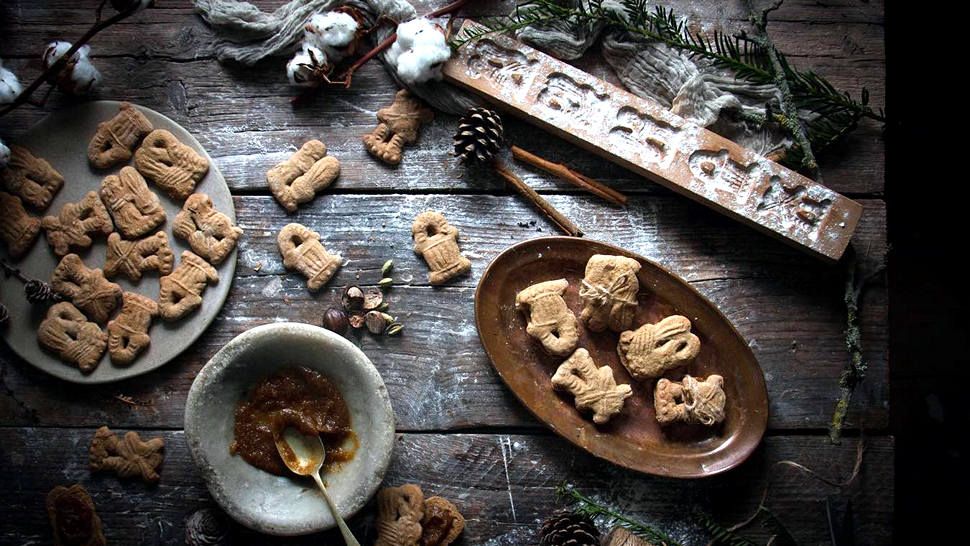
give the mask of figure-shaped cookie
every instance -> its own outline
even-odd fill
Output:
[[[53,532],[53,546],[105,546],[107,542],[102,530],[101,518],[97,515],[94,502],[86,490],[79,484],[75,484],[70,487],[58,486],[52,489],[46,497],[46,509]]]
[[[136,241],[123,240],[116,232],[110,235],[107,242],[107,250],[104,271],[106,277],[113,278],[120,273],[124,275],[129,279],[136,282],[140,280],[144,271],[157,270],[161,276],[171,274],[174,264],[174,254],[170,248],[168,238],[164,231],[160,231],[152,235]]]
[[[184,204],[182,209],[176,216],[173,226],[173,235],[188,242],[193,251],[214,265],[221,263],[233,250],[243,230],[232,223],[228,216],[216,210],[211,200],[206,194],[197,193],[190,196]]]
[[[636,275],[641,266],[637,260],[621,256],[601,255],[593,255],[587,263],[584,278],[579,292],[584,305],[580,318],[591,331],[599,332],[608,328],[616,332],[621,332],[632,327],[638,302],[639,283]]]
[[[160,282],[159,305],[160,316],[164,319],[170,321],[178,320],[197,308],[202,304],[202,294],[209,283],[214,284],[218,282],[218,273],[213,266],[197,255],[189,251],[183,251],[180,262],[171,274],[161,277]]]
[[[11,258],[17,259],[24,255],[33,245],[40,231],[41,225],[41,219],[30,215],[25,209],[19,197],[0,191],[0,237],[3,241]]]
[[[48,242],[56,255],[63,256],[69,252],[71,247],[84,248],[90,247],[92,243],[91,236],[96,234],[107,235],[113,231],[113,223],[104,205],[96,192],[90,191],[78,203],[68,203],[63,206],[57,216],[47,216],[43,218],[42,223]]]
[[[468,272],[471,268],[471,262],[462,255],[458,243],[459,231],[449,224],[443,215],[435,211],[427,211],[418,215],[415,219],[412,226],[412,234],[415,244],[414,249],[416,253],[421,254],[431,270],[429,274],[429,282],[433,285],[440,285],[455,277]]]
[[[165,222],[166,215],[156,194],[150,190],[143,177],[134,168],[126,166],[122,168],[119,174],[107,176],[101,183],[100,196],[111,216],[118,231],[125,237],[130,239],[140,237],[151,232]]]
[[[679,315],[672,315],[654,324],[645,324],[634,331],[625,331],[621,333],[617,349],[622,364],[635,379],[642,380],[660,377],[668,371],[685,365],[697,355],[700,349],[700,340],[690,331],[691,323],[687,318]]]
[[[278,202],[289,212],[295,212],[299,205],[313,199],[317,193],[330,185],[340,175],[340,162],[335,158],[327,155],[327,147],[318,140],[310,140],[286,161],[278,164],[268,171],[266,176],[269,187]]]
[[[319,234],[298,223],[291,223],[284,227],[278,235],[278,244],[285,268],[297,271],[307,278],[307,286],[310,291],[316,291],[326,284],[343,263],[340,255],[329,253],[321,243]]]
[[[89,449],[89,466],[92,472],[111,471],[121,478],[140,477],[144,482],[155,483],[159,481],[159,468],[163,460],[164,439],[159,437],[143,441],[136,431],[128,431],[122,440],[106,426],[102,426],[95,433]]]
[[[77,254],[67,254],[55,268],[51,277],[51,287],[58,293],[72,301],[75,306],[86,314],[92,321],[102,324],[106,322],[116,308],[123,292],[120,286],[107,280],[101,269],[88,269]]]
[[[135,149],[144,137],[152,131],[153,127],[150,121],[136,108],[127,102],[122,102],[118,113],[113,118],[99,124],[95,134],[88,146],[88,159],[92,166],[101,169],[106,169],[127,161],[131,158]]]
[[[540,341],[546,351],[550,354],[558,356],[568,356],[575,350],[579,340],[578,322],[574,314],[568,309],[562,295],[568,287],[568,280],[560,279],[535,284],[518,293],[515,300],[515,308],[530,315],[526,330],[529,335]]]
[[[9,147],[12,155],[6,168],[0,168],[0,179],[3,189],[21,198],[25,204],[36,210],[43,211],[49,206],[56,194],[64,184],[64,177],[45,160],[37,157],[24,147],[13,145]]]
[[[421,125],[432,122],[435,113],[420,100],[414,97],[406,90],[401,90],[396,93],[393,103],[389,106],[381,109],[376,113],[379,123],[373,132],[363,137],[364,144],[369,153],[388,164],[396,165],[401,162],[404,145],[413,143],[417,140]]]
[[[417,485],[407,484],[399,487],[390,487],[382,489],[377,495],[378,511],[377,524],[379,534],[374,546],[417,546],[422,533],[421,522],[423,518],[424,502],[423,492]]]
[[[108,353],[113,364],[126,366],[131,364],[141,352],[149,347],[151,340],[148,333],[154,318],[158,316],[159,312],[157,303],[150,298],[136,293],[124,292],[122,308],[118,316],[107,324],[108,342]]]
[[[713,374],[704,379],[698,379],[686,374],[681,383],[662,378],[658,381],[654,395],[654,401],[657,421],[662,425],[679,422],[709,426],[722,422],[725,417],[726,396],[723,389],[723,376]]]
[[[136,169],[149,180],[160,187],[173,199],[183,200],[193,192],[197,183],[203,179],[209,168],[209,162],[189,146],[180,142],[176,137],[166,130],[155,130],[148,134],[133,156]]]
[[[632,395],[632,388],[626,384],[617,385],[610,367],[606,366],[597,368],[587,350],[581,347],[568,359],[561,364],[552,378],[555,389],[568,391],[574,395],[576,408],[580,410],[590,410],[593,414],[593,421],[597,424],[604,424],[621,411],[626,399]]]
[[[83,313],[69,302],[61,302],[50,307],[45,318],[40,324],[38,330],[38,341],[40,345],[56,353],[63,361],[76,365],[83,374],[91,373],[98,365],[107,345],[107,336],[96,323],[89,322]]]
[[[422,533],[419,542],[419,546],[448,546],[454,542],[464,529],[465,523],[464,518],[455,505],[446,499],[438,496],[428,498],[424,502],[424,515],[421,523]]]

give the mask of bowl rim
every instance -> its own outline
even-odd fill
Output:
[[[241,511],[239,505],[230,499],[224,488],[225,484],[216,480],[215,473],[203,469],[213,467],[200,441],[202,424],[200,418],[203,413],[202,394],[207,386],[217,381],[217,377],[244,352],[237,352],[238,346],[255,339],[284,339],[273,335],[283,329],[307,336],[319,342],[321,337],[346,349],[356,357],[354,365],[378,384],[376,399],[372,398],[367,405],[372,411],[384,413],[382,421],[391,424],[382,431],[377,429],[377,435],[385,449],[381,449],[372,472],[364,472],[359,490],[364,494],[355,495],[355,501],[340,511],[345,520],[354,515],[370,501],[382,482],[390,463],[396,432],[396,421],[386,386],[381,375],[367,355],[354,344],[342,336],[318,326],[296,322],[279,322],[257,326],[238,335],[223,346],[203,367],[193,381],[186,399],[184,422],[184,434],[193,460],[214,500],[232,519],[255,531],[276,536],[296,536],[319,532],[334,528],[336,524],[327,511],[330,521],[319,525],[269,523]]]

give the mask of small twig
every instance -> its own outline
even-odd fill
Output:
[[[131,10],[118,13],[103,21],[101,19],[101,11],[105,2],[103,1],[97,10],[95,23],[82,37],[75,41],[68,51],[48,68],[35,80],[22,91],[11,103],[0,109],[0,116],[3,116],[23,104],[31,102],[33,93],[45,82],[51,80],[55,76],[60,73],[77,52],[101,31],[123,20],[136,12],[138,7],[136,3]]]
[[[501,161],[496,161],[492,163],[498,174],[515,188],[519,193],[525,197],[551,221],[562,231],[568,235],[576,237],[581,237],[583,233],[581,229],[559,211],[555,207],[536,192],[515,174],[509,170],[507,165]]]
[[[627,197],[621,193],[579,173],[562,164],[553,162],[540,157],[515,145],[511,145],[511,151],[514,158],[540,169],[587,191],[603,199],[620,206],[625,206],[627,202]]]
[[[21,271],[17,268],[9,264],[4,260],[0,259],[0,267],[2,267],[4,273],[7,278],[12,276],[25,283],[31,280],[31,279],[23,275]]]

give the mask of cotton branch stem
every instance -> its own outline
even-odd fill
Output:
[[[562,231],[568,235],[576,237],[581,237],[583,233],[581,229],[558,210],[550,203],[537,193],[515,174],[509,170],[507,164],[501,161],[494,161],[493,166],[498,174],[516,189],[519,193],[525,197],[553,223]]]
[[[19,106],[26,103],[31,103],[33,93],[42,85],[61,72],[76,53],[94,37],[103,30],[123,20],[136,12],[137,7],[127,11],[118,13],[102,22],[100,13],[104,3],[98,9],[96,23],[80,38],[74,42],[70,49],[46,70],[24,90],[17,97],[14,101],[0,109],[0,117],[5,115]]]
[[[353,74],[363,65],[391,46],[395,42],[397,37],[396,33],[392,33],[376,46],[362,56],[349,67],[338,79],[343,81],[345,87],[350,87]],[[443,7],[426,14],[424,18],[431,18],[453,13],[463,7],[470,0],[456,0],[456,1]]]
[[[547,160],[512,144],[511,151],[514,158],[533,166],[566,181],[618,206],[625,206],[627,202],[627,197],[621,193],[593,179],[586,177],[564,165]]]

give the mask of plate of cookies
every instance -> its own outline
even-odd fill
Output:
[[[764,375],[748,344],[715,305],[683,280],[653,262],[615,246],[579,238],[549,237],[522,242],[504,251],[486,269],[475,292],[475,317],[481,341],[501,379],[534,415],[561,436],[595,456],[629,469],[661,476],[693,478],[717,474],[741,464],[759,444],[767,425],[768,401]]]
[[[226,181],[199,142],[173,120],[149,109],[124,102],[95,101],[50,114],[13,144],[10,164],[0,172],[0,243],[6,262],[20,271],[0,280],[0,299],[9,310],[9,320],[0,332],[10,347],[27,362],[57,377],[76,383],[105,383],[143,374],[167,363],[193,343],[217,315],[228,294],[236,264],[236,244],[243,231],[235,225],[234,205]],[[32,304],[25,295],[25,279],[50,283],[31,294]]]

